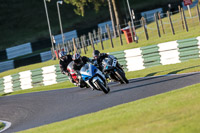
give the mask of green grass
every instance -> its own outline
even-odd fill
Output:
[[[172,91],[162,94],[128,103],[120,105],[97,112],[63,121],[54,123],[47,125],[20,132],[21,133],[36,133],[40,132],[45,133],[53,133],[57,132],[62,133],[93,133],[91,132],[100,133],[104,132],[109,133],[145,133],[152,133],[156,132],[161,133],[195,133],[200,132],[200,125],[199,127],[200,119],[200,105],[200,84],[194,85],[177,90]],[[162,87],[159,88],[162,89]]]
[[[179,74],[183,73],[198,72],[200,71],[200,59],[194,59],[180,63],[168,65],[163,65],[152,67],[147,68],[142,70],[130,72],[127,73],[127,77],[129,78],[134,77],[134,78],[143,77],[154,76],[170,74]]]
[[[2,122],[0,122],[0,132],[5,126],[6,125]]]

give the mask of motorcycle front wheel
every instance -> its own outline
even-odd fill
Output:
[[[102,90],[105,94],[109,93],[110,89],[110,88],[105,86],[103,83],[98,80],[95,82],[95,83],[98,89]]]

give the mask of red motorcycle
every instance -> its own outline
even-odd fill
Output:
[[[73,69],[73,67],[74,61],[73,61],[67,66],[67,70],[70,74],[72,78],[72,79],[76,84],[78,86],[81,88],[85,87],[88,88],[90,87],[82,80],[82,79],[80,75],[78,76],[77,72]]]
[[[74,82],[78,83],[79,81],[76,71],[74,71],[73,66],[74,62],[73,61],[67,66],[67,70],[70,74]]]

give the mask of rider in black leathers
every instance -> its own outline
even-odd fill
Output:
[[[91,61],[95,62],[93,61],[98,61],[96,62],[98,66],[97,66],[102,72],[103,67],[102,69],[101,64],[103,60],[104,59],[108,57],[109,57],[109,55],[105,53],[101,53],[97,50],[94,50],[93,55],[93,60]]]
[[[91,61],[88,57],[84,56],[81,57],[80,54],[77,53],[73,55],[72,59],[74,62],[73,68],[79,75],[79,72],[83,65],[84,65],[88,62],[92,62]],[[77,82],[77,86],[82,87],[80,88],[87,87],[87,85],[81,78],[81,82],[80,80],[78,84]]]
[[[94,50],[93,53],[93,60],[91,61],[95,62],[96,59],[97,63],[98,66],[97,66],[102,72],[103,69],[101,64],[103,60],[104,59],[112,56],[110,56],[110,55],[105,53],[101,53],[97,50]],[[123,71],[122,66],[118,63],[117,62],[116,66]],[[115,58],[114,55],[113,57]]]
[[[60,51],[59,53],[59,57],[60,61],[59,59],[59,64],[61,72],[62,73],[68,76],[68,77],[70,81],[70,82],[74,83],[74,82],[70,74],[67,70],[67,67],[72,60],[73,62],[72,57],[71,55],[66,55],[66,52],[62,51]]]

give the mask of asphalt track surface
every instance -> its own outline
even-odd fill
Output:
[[[105,94],[100,91],[93,91],[89,89],[82,89],[77,87],[50,91],[32,93],[0,97],[0,120],[7,121],[12,123],[11,127],[3,132],[8,133],[15,132],[31,128],[36,127],[55,122],[64,120],[86,114],[99,111],[110,107],[129,102],[155,95],[177,89],[193,84],[200,83],[200,72],[195,73],[176,75],[169,75],[154,77],[150,77],[134,79],[129,79],[130,84],[126,84],[110,83],[109,85],[111,90],[109,94]]]

